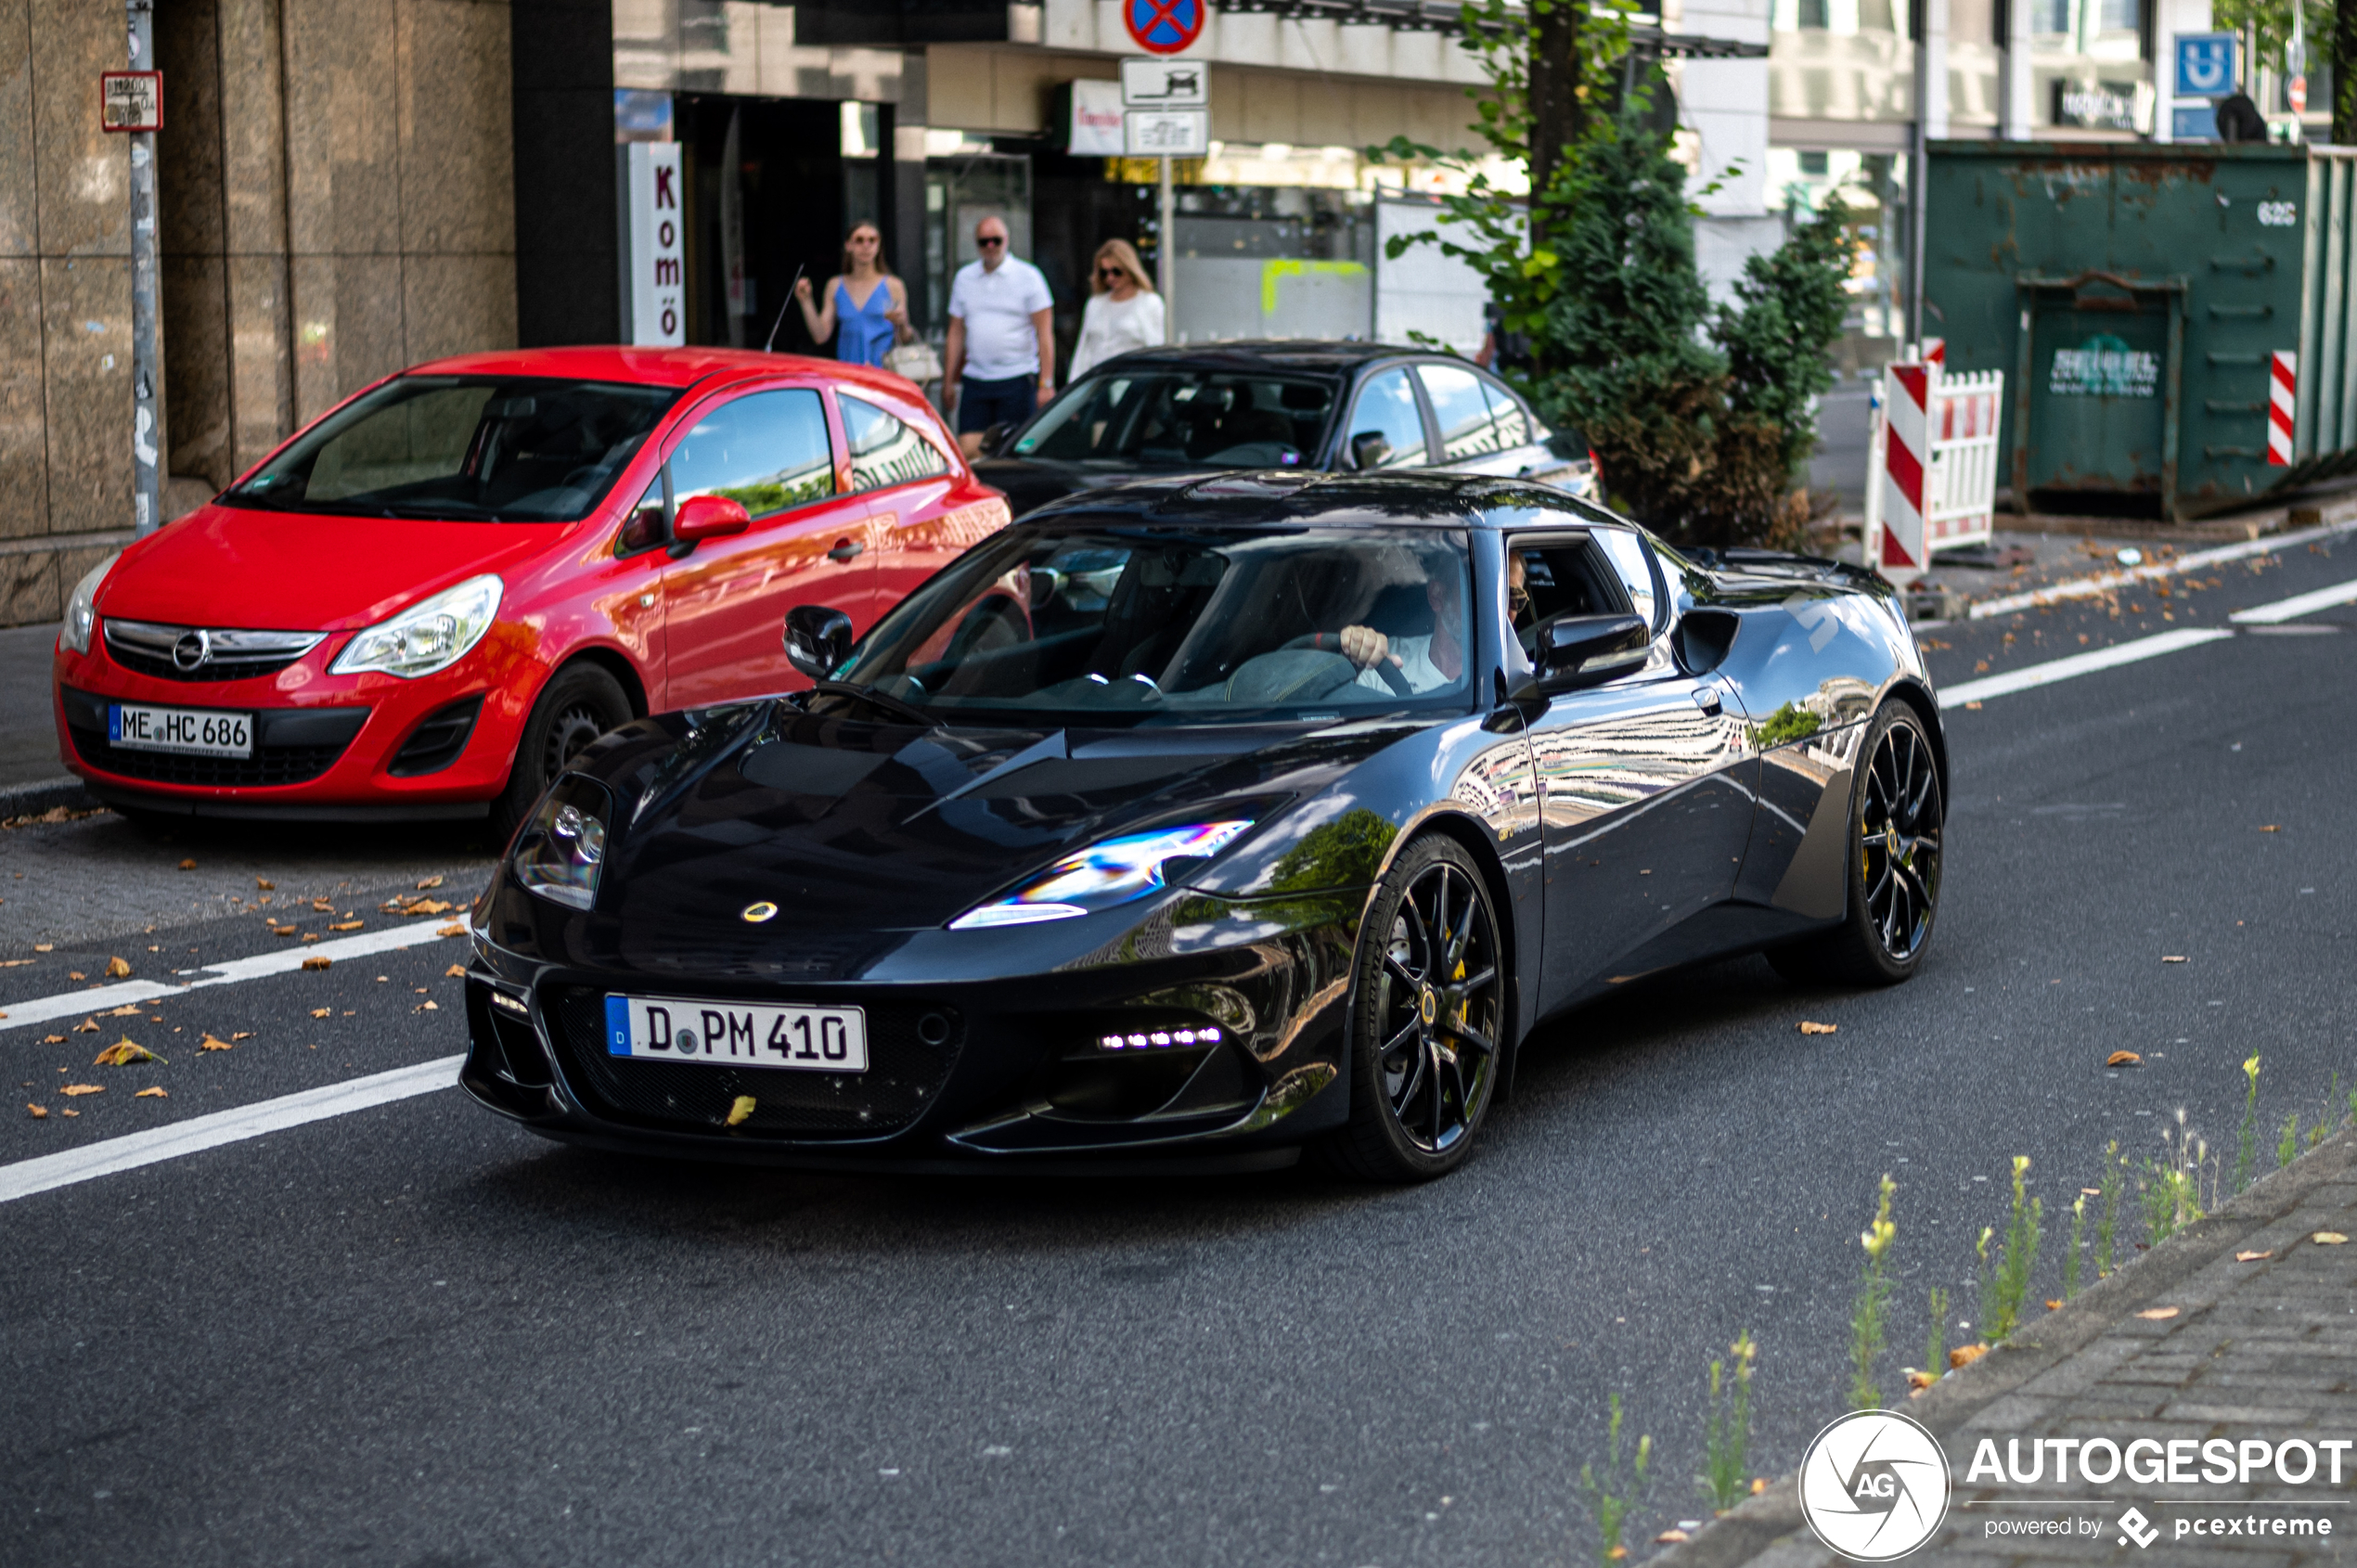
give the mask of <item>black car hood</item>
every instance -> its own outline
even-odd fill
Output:
[[[776,903],[779,913],[758,930],[764,942],[797,931],[820,941],[938,927],[1088,843],[1115,832],[1256,801],[1260,815],[1275,798],[1319,788],[1400,735],[1307,733],[1299,726],[1114,730],[924,730],[805,714],[781,701],[769,721],[696,774],[625,805],[604,875],[600,911],[617,919],[625,945],[663,945],[692,933],[720,943],[753,935],[740,912],[753,903]]]
[[[1193,471],[1181,469],[1166,469],[1127,465],[1119,468],[1029,458],[994,457],[976,460],[973,470],[982,482],[1005,493],[1012,512],[1018,518],[1051,501],[1080,492],[1127,483],[1150,475]]]

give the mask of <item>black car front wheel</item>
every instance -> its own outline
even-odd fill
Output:
[[[1796,982],[1881,986],[1904,981],[1913,973],[1928,945],[1937,915],[1943,844],[1944,800],[1930,739],[1919,716],[1904,702],[1891,701],[1876,715],[1861,748],[1861,764],[1853,786],[1845,874],[1848,908],[1841,925],[1767,955],[1781,975]]]
[[[1378,1182],[1417,1181],[1446,1174],[1463,1161],[1492,1099],[1504,1038],[1507,970],[1487,881],[1467,851],[1450,840],[1436,837],[1410,845],[1393,865],[1372,904],[1355,975],[1351,1018],[1351,1121],[1326,1142],[1327,1157],[1346,1173]]]

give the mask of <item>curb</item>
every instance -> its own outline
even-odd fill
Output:
[[[1894,1407],[1944,1439],[1994,1402],[2051,1369],[2143,1308],[2237,1249],[2238,1244],[2298,1209],[2314,1190],[2346,1176],[2357,1163],[2357,1133],[2345,1130],[2262,1178],[2219,1210],[2126,1265],[1966,1367],[1945,1376],[1919,1396]],[[1809,1562],[1835,1560],[1809,1535],[1799,1509],[1797,1471],[1775,1478],[1765,1491],[1647,1561],[1657,1568],[1730,1568],[1756,1560],[1798,1531]]]
[[[37,815],[61,805],[73,810],[97,809],[103,803],[91,795],[81,779],[69,776],[0,788],[0,820]]]

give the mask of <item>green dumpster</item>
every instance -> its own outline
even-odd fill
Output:
[[[1950,371],[2003,370],[2010,379],[2000,448],[2018,510],[2153,512],[2174,520],[2216,511],[2273,490],[2357,470],[2357,395],[2346,324],[2351,302],[2352,179],[2357,149],[2297,146],[1934,142],[1927,162],[1925,335],[1944,337]]]

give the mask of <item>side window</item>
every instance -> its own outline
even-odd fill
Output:
[[[833,461],[820,395],[816,390],[790,389],[752,393],[708,410],[670,457],[676,504],[700,495],[716,495],[738,500],[754,519],[774,515],[834,495]]]
[[[1419,367],[1427,395],[1432,402],[1442,445],[1442,460],[1449,463],[1500,451],[1499,433],[1479,378],[1473,371],[1451,366],[1427,365]]]
[[[1637,613],[1644,618],[1655,633],[1662,627],[1655,574],[1645,544],[1635,533],[1617,528],[1599,528],[1591,534],[1616,572]]]
[[[1426,462],[1425,428],[1408,370],[1395,367],[1376,374],[1362,387],[1349,425],[1346,450],[1357,468],[1371,469],[1422,466]]]
[[[838,399],[850,454],[855,492],[865,492],[948,473],[950,468],[943,455],[916,430],[879,406],[839,391]]]
[[[1532,432],[1533,421],[1528,418],[1520,402],[1501,384],[1484,377],[1481,383],[1498,434],[1499,448],[1502,450],[1528,444],[1536,438]]]
[[[1616,572],[1586,533],[1565,535],[1516,537],[1507,543],[1508,613],[1526,654],[1535,647],[1538,629],[1558,618],[1625,612],[1629,608]]]

